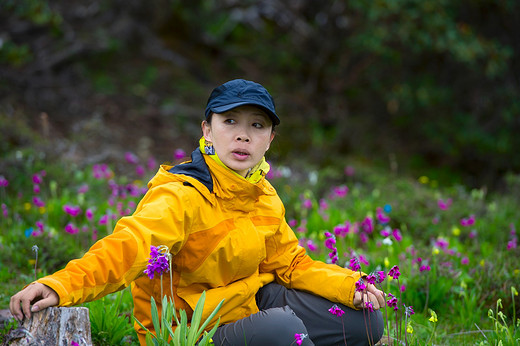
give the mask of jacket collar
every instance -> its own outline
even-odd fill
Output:
[[[214,203],[214,196],[218,197],[227,202],[228,206],[234,209],[249,209],[243,211],[250,211],[248,205],[252,207],[254,203],[262,195],[276,195],[276,191],[266,179],[262,178],[258,183],[254,184],[248,181],[244,178],[235,174],[227,168],[220,165],[213,159],[201,153],[200,149],[196,148],[191,155],[191,161],[174,166],[168,170],[171,173],[184,176],[183,181],[193,186],[211,202]]]

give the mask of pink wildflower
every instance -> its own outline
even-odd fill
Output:
[[[450,198],[445,201],[441,199],[440,198],[437,202],[438,206],[441,210],[448,210],[452,203],[452,199]]]
[[[124,156],[126,161],[131,164],[137,164],[138,162],[139,161],[137,156],[131,152],[126,152]]]
[[[376,211],[376,216],[379,223],[384,224],[388,223],[390,221],[390,217],[384,214],[383,209],[380,207],[378,207]]]
[[[399,267],[396,265],[395,265],[389,270],[388,275],[394,279],[398,279],[399,275],[400,277]]]
[[[357,258],[357,257],[354,256],[354,257],[350,259],[350,262],[349,267],[354,271],[359,271],[361,267]]]
[[[328,310],[328,311],[334,315],[340,317],[346,312],[339,307],[335,304]]]
[[[174,151],[174,156],[175,160],[181,160],[186,157],[186,153],[183,149],[179,149],[179,148]]]
[[[460,222],[462,226],[466,227],[471,226],[475,223],[475,217],[474,215],[470,215],[470,217],[466,218],[462,218]]]

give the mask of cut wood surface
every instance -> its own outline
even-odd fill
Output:
[[[58,345],[62,346],[81,345],[92,345],[89,315],[89,308],[81,307],[72,307],[68,308],[62,307],[52,307],[33,314],[31,319],[25,319],[18,329],[10,332],[8,345]]]

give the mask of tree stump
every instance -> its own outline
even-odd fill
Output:
[[[23,346],[50,345],[68,346],[75,345],[92,345],[89,312],[88,308],[84,307],[73,307],[69,308],[61,307],[52,307],[36,313],[33,313],[31,319],[25,319],[18,329],[13,331],[9,335],[9,345],[25,345]]]

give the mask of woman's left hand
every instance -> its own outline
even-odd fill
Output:
[[[367,284],[367,288],[362,292],[356,291],[354,295],[353,303],[355,307],[359,309],[366,308],[366,303],[371,302],[375,310],[382,308],[385,304],[385,300],[383,292],[375,287],[373,284]]]

